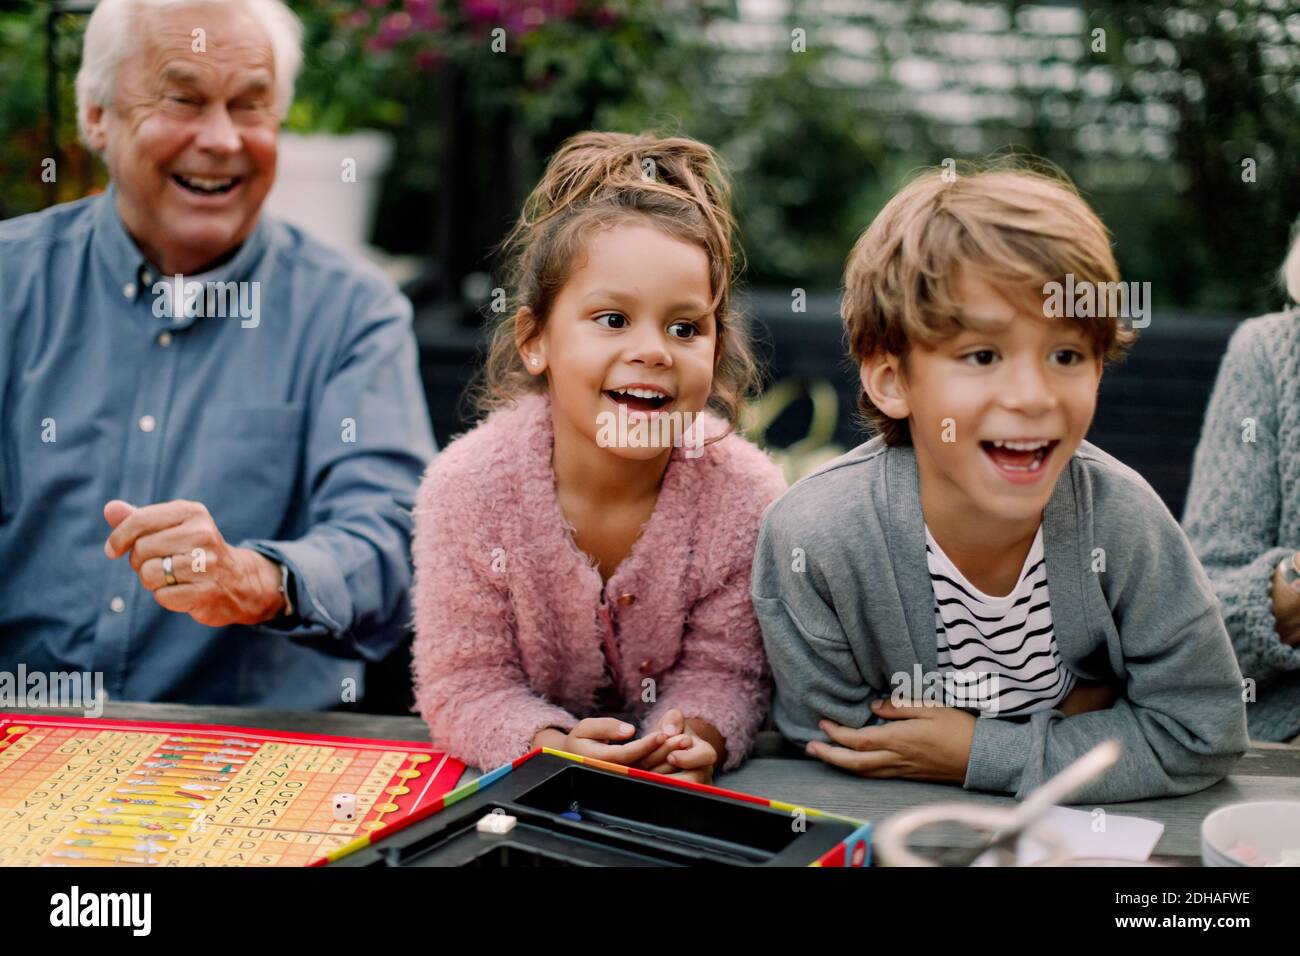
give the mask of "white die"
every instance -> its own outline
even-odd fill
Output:
[[[356,817],[356,794],[340,793],[333,796],[333,816],[336,821],[345,822],[353,821]]]

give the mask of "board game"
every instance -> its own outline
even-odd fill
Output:
[[[813,809],[541,747],[458,788],[423,809],[361,835],[310,864],[350,867],[514,867],[619,866],[658,867],[775,866],[864,867],[870,864],[871,823]]]
[[[159,723],[5,713],[0,716],[0,866],[130,866],[141,867],[224,866],[303,866],[367,834],[438,803],[458,782],[465,765],[424,743],[277,732],[227,726]],[[343,792],[356,798],[351,820],[337,820],[332,797]]]

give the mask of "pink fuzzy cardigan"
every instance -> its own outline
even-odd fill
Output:
[[[606,671],[602,645],[608,645],[628,716],[652,731],[670,707],[712,723],[726,739],[728,770],[742,761],[767,710],[770,680],[750,596],[751,563],[762,512],[786,487],[779,469],[761,450],[732,434],[692,458],[675,448],[653,513],[633,548],[604,586],[597,568],[575,543],[553,487],[551,404],[546,396],[530,396],[491,415],[472,431],[452,442],[429,466],[417,496],[413,547],[415,638],[413,655],[416,707],[429,726],[434,744],[485,770],[510,761],[528,750],[535,732],[550,725],[570,729],[592,710]],[[709,415],[709,434],[719,434],[723,423]]]

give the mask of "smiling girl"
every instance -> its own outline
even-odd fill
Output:
[[[768,675],[749,595],[750,568],[761,512],[785,488],[779,470],[762,452],[731,431],[756,374],[743,324],[730,305],[733,264],[729,190],[712,149],[694,140],[591,132],[572,137],[553,157],[506,242],[515,307],[494,331],[477,401],[489,417],[439,455],[425,475],[415,508],[415,685],[417,704],[436,743],[478,767],[495,767],[538,745],[703,781],[741,761],[768,707]],[[683,427],[660,428],[664,415],[686,424],[686,443],[650,445],[625,436],[683,434]],[[634,427],[611,430],[612,416]]]

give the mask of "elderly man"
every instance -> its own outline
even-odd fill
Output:
[[[0,669],[101,672],[109,697],[304,708],[330,708],[360,692],[360,660],[380,659],[400,642],[408,616],[410,510],[420,474],[435,450],[419,380],[409,304],[384,277],[259,212],[275,176],[277,135],[300,60],[298,22],[278,0],[102,0],[88,24],[77,90],[81,136],[107,163],[112,185],[106,194],[0,224]]]

